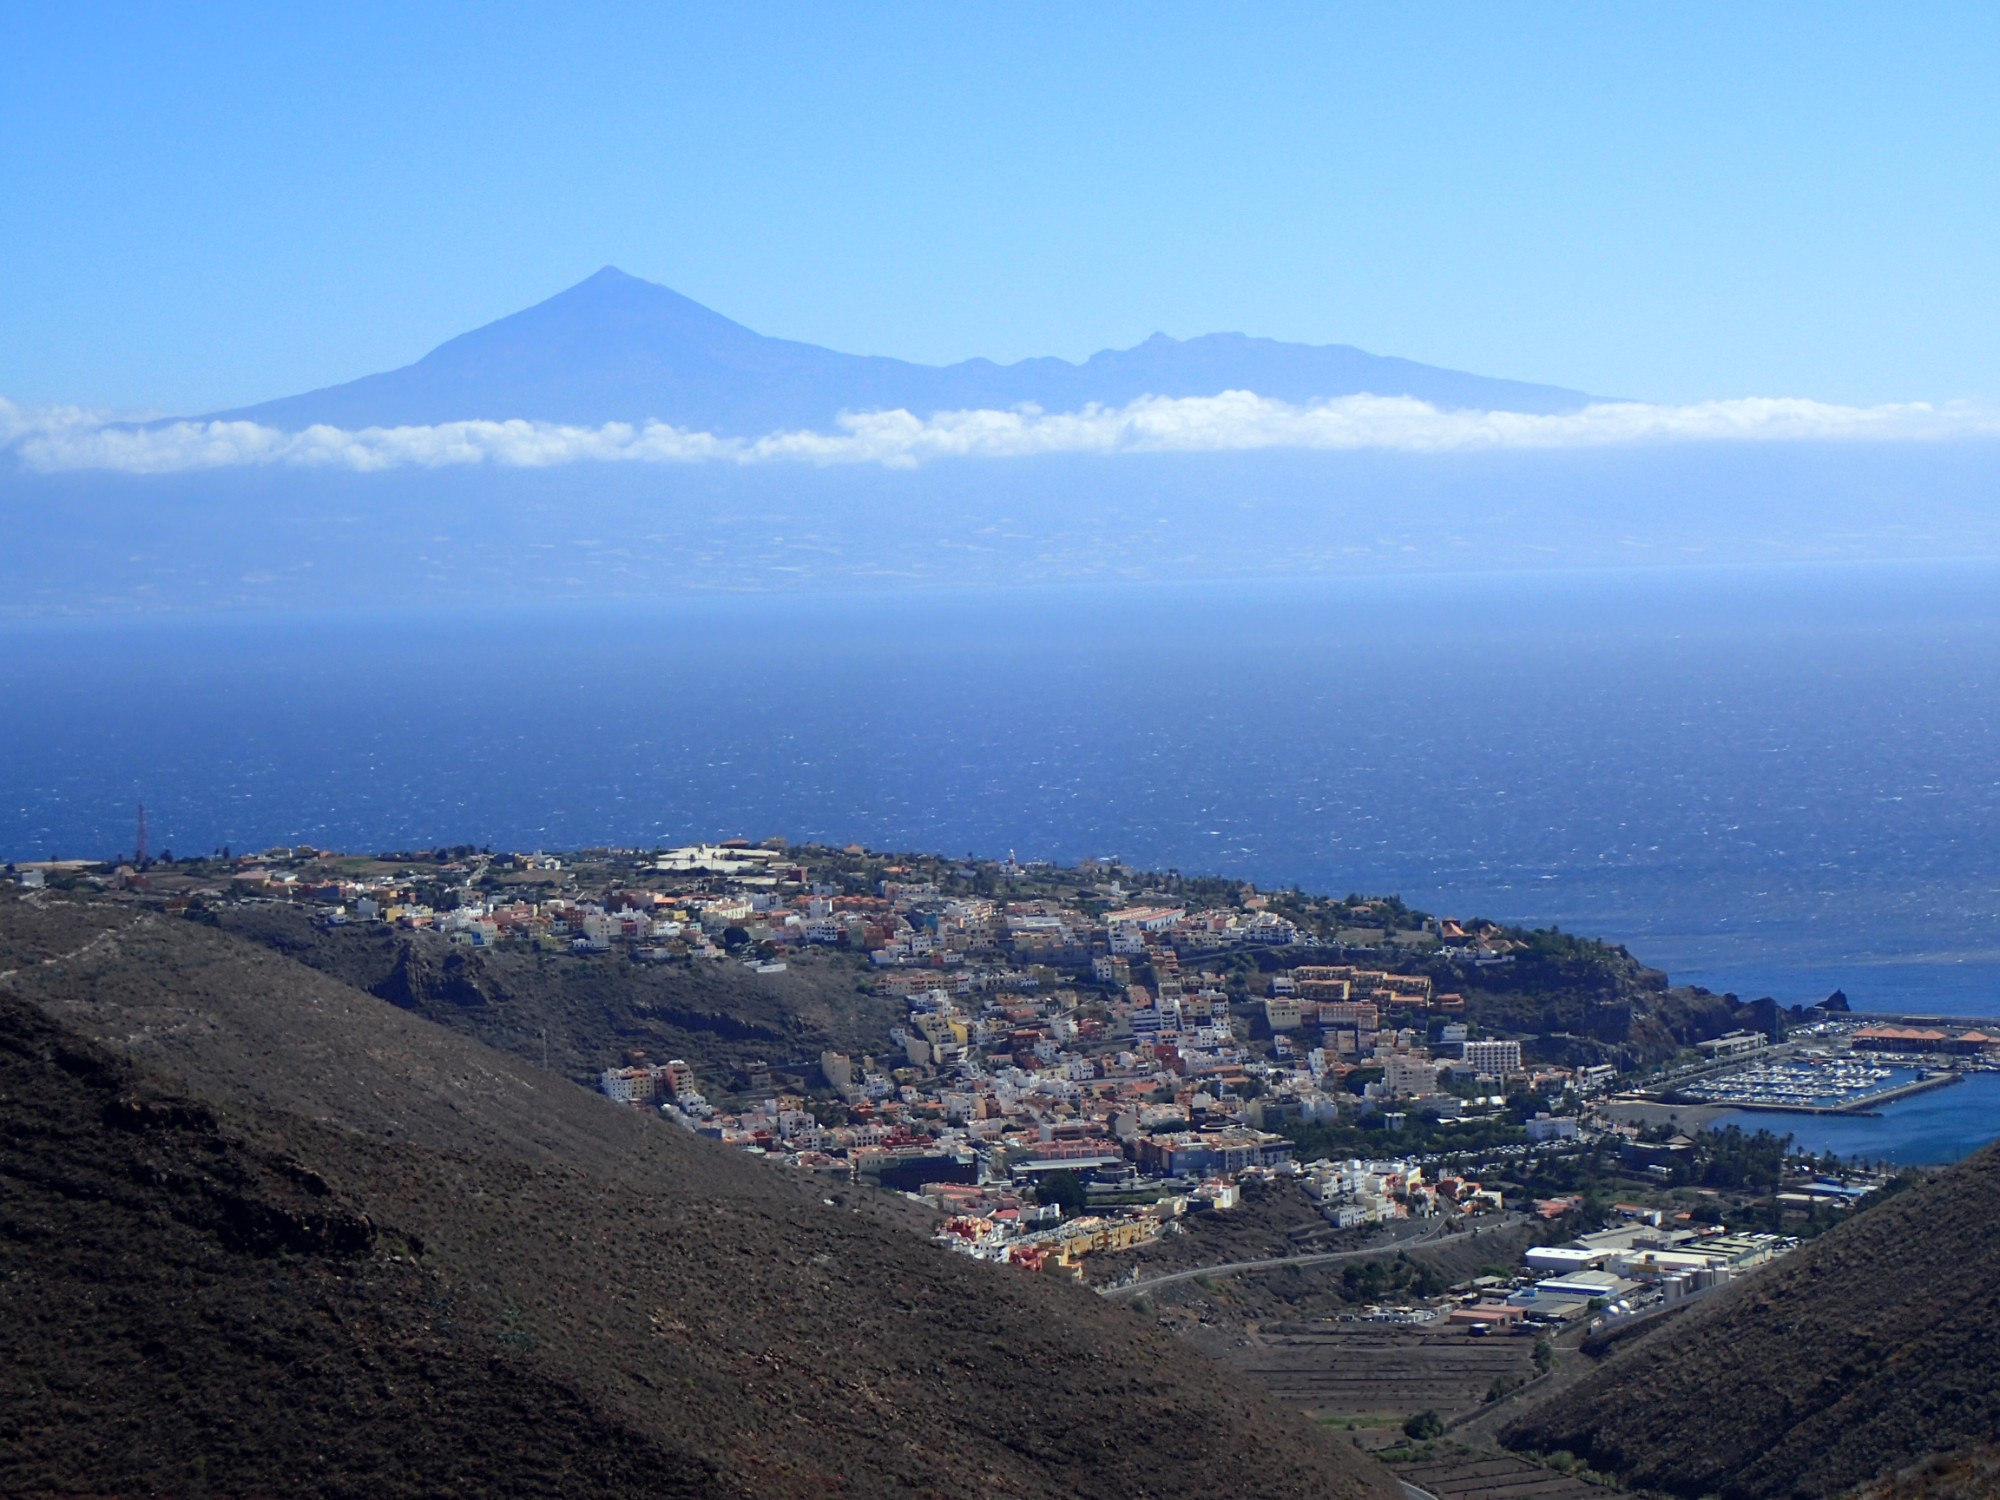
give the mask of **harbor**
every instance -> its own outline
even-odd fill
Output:
[[[1795,1114],[1781,1122],[1771,1112],[1734,1108],[1717,1110],[1702,1121],[1684,1120],[1687,1128],[1723,1129],[1734,1125],[1744,1130],[1771,1129],[1791,1137],[1794,1149],[1856,1161],[1889,1165],[1934,1165],[1956,1161],[2000,1135],[2000,1073],[1977,1071],[1947,1076],[1959,1085],[1946,1090],[1935,1085],[1854,1111]]]
[[[1704,1102],[1742,1111],[1859,1117],[1880,1116],[1886,1106],[1915,1095],[1963,1082],[1966,1075],[1960,1071],[1944,1070],[1924,1073],[1917,1077],[1881,1090],[1862,1093],[1833,1103],[1809,1102],[1755,1097],[1718,1097]]]
[[[1862,1059],[1851,1054],[1808,1052],[1785,1058],[1770,1060],[1684,1084],[1677,1093],[1697,1104],[1741,1110],[1822,1115],[1866,1115],[1900,1099],[1959,1082],[1964,1075],[1957,1069],[1897,1066],[1889,1060]]]

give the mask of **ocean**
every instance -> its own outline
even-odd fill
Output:
[[[1734,1124],[1747,1132],[1763,1129],[1781,1136],[1790,1134],[1797,1149],[1896,1165],[1932,1165],[1956,1161],[2000,1134],[2000,1073],[1969,1073],[1962,1082],[1902,1099],[1883,1107],[1878,1115],[1807,1115],[1760,1111],[1732,1111],[1714,1118],[1712,1129]]]
[[[1618,940],[1680,981],[1793,1003],[1843,989],[1858,1008],[2000,1014],[2000,563],[1648,569],[823,595],[718,593],[657,602],[389,612],[20,619],[0,623],[0,856],[105,857],[131,848],[135,803],[146,803],[154,850],[303,842],[358,851],[465,842],[503,846],[647,845],[735,835],[1065,860],[1087,855],[1345,893],[1391,891],[1438,913],[1549,923]]]

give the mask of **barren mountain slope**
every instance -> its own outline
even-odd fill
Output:
[[[643,1472],[657,1494],[714,1493],[710,1467],[608,1418],[514,1350],[471,1347],[440,1282],[393,1228],[379,1224],[298,1157],[252,1143],[209,1106],[158,1089],[138,1071],[13,997],[0,995],[0,1490],[8,1494],[255,1494],[293,1488],[308,1471],[319,1494],[533,1494],[565,1489],[618,1492]]]
[[[580,1079],[619,1062],[626,1049],[640,1048],[656,1058],[685,1057],[710,1088],[723,1070],[740,1068],[752,1060],[814,1068],[822,1051],[877,1052],[889,1047],[888,1031],[907,1015],[902,1002],[861,990],[856,961],[825,953],[794,962],[786,974],[756,975],[737,964],[637,965],[616,954],[580,956],[456,948],[436,934],[364,922],[331,929],[315,924],[312,911],[285,904],[227,908],[218,915],[224,930],[248,937],[314,969],[497,1048]]]
[[[9,1294],[37,1297],[116,1239],[163,1272],[121,1294],[159,1327],[154,1342],[188,1354],[173,1390],[120,1387],[105,1402],[134,1443],[121,1470],[74,1469],[74,1480],[127,1489],[145,1468],[152,1410],[215,1411],[247,1382],[294,1397],[297,1341],[234,1338],[174,1285],[294,1286],[288,1306],[342,1306],[313,1280],[334,1278],[361,1310],[311,1324],[323,1361],[416,1356],[477,1409],[492,1398],[486,1380],[525,1381],[520,1403],[580,1410],[559,1432],[595,1434],[579,1458],[527,1425],[508,1435],[530,1451],[509,1473],[631,1460],[630,1490],[686,1484],[741,1495],[988,1493],[998,1495],[1393,1494],[1381,1473],[1125,1311],[1073,1285],[954,1257],[863,1215],[827,1206],[772,1169],[587,1093],[251,945],[191,923],[53,899],[0,898],[0,980],[54,1019],[142,1063],[201,1101],[252,1160],[292,1159],[373,1236],[337,1260],[203,1241],[197,1250],[229,1271],[180,1273],[152,1236],[210,1233],[147,1205],[63,1229],[76,1248],[21,1263]],[[377,1387],[346,1386],[332,1409],[376,1434],[377,1473],[418,1472],[403,1448],[461,1441],[409,1417],[393,1373]],[[321,1451],[307,1416],[271,1427],[262,1458],[271,1485]],[[65,1196],[30,1172],[6,1177],[10,1225]],[[125,1138],[103,1122],[62,1149],[114,1160]],[[63,1398],[47,1381],[14,1409],[43,1422]],[[192,1453],[237,1441],[224,1429],[195,1422]],[[105,1359],[151,1357],[112,1324]],[[185,1438],[154,1455],[162,1465],[187,1459]]]
[[[1668,1327],[1610,1359],[1589,1381],[1515,1423],[1505,1440],[1547,1451],[1567,1449],[1638,1486],[1685,1496],[1762,1497],[1838,1495],[1940,1452],[2000,1440],[2000,1192],[2000,1147],[1990,1147],[1958,1166],[1871,1209],[1771,1268],[1691,1309]]]

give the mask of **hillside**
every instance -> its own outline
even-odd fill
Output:
[[[515,949],[458,949],[436,934],[367,923],[334,928],[315,923],[311,909],[273,903],[222,908],[216,915],[223,927],[343,982],[496,1048],[584,1081],[637,1048],[657,1059],[685,1057],[711,1085],[728,1086],[727,1073],[756,1061],[813,1073],[824,1050],[867,1053],[889,1048],[888,1031],[906,1017],[904,1002],[863,990],[859,963],[833,954],[799,955],[782,975],[757,975],[736,964],[640,966],[616,955],[548,955]]]
[[[311,905],[242,902],[209,909],[219,925],[343,982],[526,1060],[585,1081],[632,1049],[691,1060],[709,1083],[725,1091],[748,1064],[760,1061],[811,1083],[823,1051],[882,1054],[907,1011],[902,1001],[872,991],[859,956],[827,950],[792,950],[785,973],[759,976],[736,964],[636,964],[617,954],[540,953],[519,946],[456,948],[438,933],[370,923],[328,927]],[[1504,965],[1482,966],[1465,960],[1404,958],[1430,974],[1438,989],[1464,995],[1467,1018],[1503,1034],[1541,1034],[1548,1055],[1570,1062],[1614,1061],[1627,1067],[1656,1064],[1695,1042],[1744,1026],[1768,1030],[1770,1014],[1708,991],[1670,987],[1667,975],[1641,963],[1623,948],[1558,932],[1521,930],[1524,947]],[[922,866],[925,857],[903,854],[900,860]]]
[[[514,1493],[1156,1495],[1207,1493],[1358,1496],[1394,1493],[1380,1473],[1130,1314],[1071,1284],[971,1262],[806,1191],[776,1171],[594,1096],[267,951],[194,923],[81,902],[0,898],[0,986],[4,1007],[0,1363],[8,1383],[0,1490],[238,1493],[291,1487],[307,1464],[328,1493]]]
[[[1643,964],[1622,947],[1553,930],[1519,931],[1526,945],[1505,965],[1491,967],[1440,958],[1427,966],[1437,986],[1463,994],[1469,1019],[1504,1033],[1537,1033],[1552,1040],[1550,1047],[1579,1062],[1613,1061],[1627,1068],[1661,1063],[1686,1046],[1740,1028],[1770,1030],[1774,1016],[1770,1002],[1748,1002],[1695,987],[1671,986],[1666,973]]]
[[[1959,1165],[1868,1210],[1774,1267],[1717,1295],[1606,1363],[1587,1382],[1518,1422],[1503,1435],[1511,1445],[1545,1451],[1567,1450],[1637,1486],[1689,1497],[1715,1495],[1737,1500],[1843,1493],[1945,1452],[1992,1443],[2000,1432],[2000,1349],[1992,1334],[2000,1315],[2000,1147],[1990,1147]],[[1921,1493],[1919,1473],[1887,1493]]]
[[[1857,1500],[1981,1500],[2000,1492],[2000,1448],[1984,1444],[1976,1448],[1936,1455],[1867,1487]]]
[[[1076,411],[1092,402],[1120,406],[1142,396],[1203,396],[1238,388],[1293,402],[1363,393],[1412,396],[1445,407],[1544,412],[1576,410],[1590,399],[1571,390],[1471,375],[1339,346],[1312,346],[1224,333],[1182,341],[1158,335],[1131,349],[1102,352],[1081,363],[1041,357],[1003,366],[980,358],[942,367],[850,354],[760,334],[664,287],[608,267],[541,303],[451,339],[408,367],[218,415],[296,430],[319,422],[350,428],[521,417],[580,424],[658,420],[689,429],[749,437],[786,428],[829,428],[843,411],[1007,409],[1028,401],[1053,411]]]
[[[572,1390],[501,1350],[473,1359],[440,1308],[440,1284],[395,1232],[379,1225],[297,1158],[250,1144],[206,1106],[155,1089],[136,1071],[13,998],[0,996],[0,1484],[9,1493],[250,1493],[268,1489],[310,1455],[328,1493],[538,1494],[564,1488],[618,1491],[634,1471],[654,1474],[660,1495],[706,1494],[711,1467],[595,1411]]]

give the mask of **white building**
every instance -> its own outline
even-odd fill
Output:
[[[1504,1041],[1482,1040],[1462,1043],[1462,1054],[1465,1064],[1481,1073],[1502,1076],[1522,1072],[1522,1050],[1520,1041]]]
[[[639,1107],[651,1101],[658,1092],[659,1077],[655,1070],[647,1067],[607,1068],[600,1073],[600,1090],[609,1098],[618,1103]]]
[[[1579,1122],[1576,1117],[1552,1116],[1544,1112],[1539,1112],[1525,1123],[1526,1132],[1530,1140],[1537,1143],[1557,1139],[1572,1139],[1578,1135]]]
[[[1697,1043],[1698,1049],[1710,1060],[1745,1055],[1762,1049],[1769,1045],[1768,1038],[1760,1034],[1741,1031],[1735,1031],[1714,1039]]]
[[[1596,1269],[1611,1257],[1611,1251],[1573,1246],[1530,1247],[1523,1255],[1523,1264],[1532,1271],[1563,1276]]]

